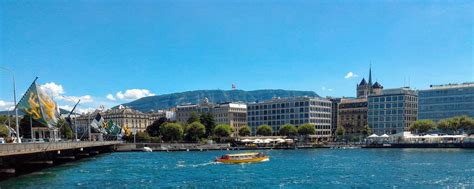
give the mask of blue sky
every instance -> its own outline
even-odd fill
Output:
[[[267,89],[287,89],[315,91],[322,96],[355,96],[355,86],[363,77],[367,77],[369,64],[372,63],[373,77],[388,89],[407,85],[419,89],[428,88],[430,84],[441,84],[474,81],[474,52],[473,47],[474,5],[472,1],[220,1],[136,1],[130,2],[118,0],[88,1],[6,1],[0,2],[0,66],[14,70],[17,76],[17,88],[20,94],[24,92],[34,77],[38,75],[40,84],[50,83],[47,88],[57,95],[58,103],[63,106],[72,106],[71,99],[84,98],[81,108],[94,108],[102,104],[108,107],[142,96],[163,94],[201,89],[230,89],[233,82],[242,90]],[[0,71],[0,109],[6,109],[11,101],[12,92],[8,72]],[[351,71],[354,77],[344,78]],[[109,93],[115,100],[105,98]]]

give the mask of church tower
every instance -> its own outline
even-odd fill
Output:
[[[369,87],[367,86],[369,86],[365,79],[364,77],[361,82],[357,85],[357,98],[360,98],[367,97],[368,95],[369,90],[368,92]]]
[[[368,82],[367,82],[364,77],[359,84],[357,86],[357,98],[365,98],[369,96],[371,94],[380,94],[383,88],[383,87],[380,83],[376,82],[374,85],[372,82],[372,77],[371,68],[371,64],[369,68],[369,73]]]

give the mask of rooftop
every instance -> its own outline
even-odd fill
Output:
[[[437,85],[430,85],[430,89],[425,89],[425,90],[442,89],[446,89],[459,88],[470,87],[474,87],[474,82],[464,82],[466,83],[457,84],[453,84],[449,83],[451,84]]]

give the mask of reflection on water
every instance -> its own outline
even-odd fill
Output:
[[[223,164],[214,162],[215,157],[232,151],[184,152],[167,153],[163,152],[143,153],[139,152],[104,154],[92,159],[78,161],[5,181],[0,183],[0,188],[80,188],[89,187],[100,188],[104,187],[108,188],[179,187],[238,187],[259,188],[293,187],[304,188],[331,188],[335,187],[344,188],[380,188],[407,187],[442,188],[447,187],[474,188],[474,150],[452,149],[351,149],[347,150],[337,149],[314,149],[312,150],[279,150],[265,151],[271,157],[271,161],[251,164]]]

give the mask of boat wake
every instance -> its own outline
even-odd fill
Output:
[[[175,165],[180,168],[191,167],[195,168],[198,167],[202,167],[212,165],[218,164],[221,162],[213,162],[215,161],[208,162],[197,164],[190,164],[188,165],[184,164],[184,161],[179,161],[178,164]]]

